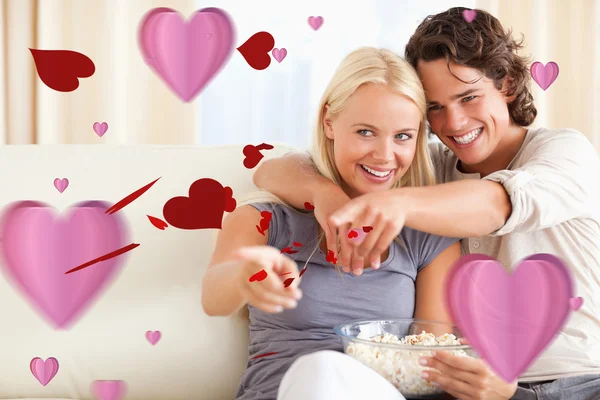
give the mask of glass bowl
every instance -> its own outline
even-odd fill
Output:
[[[418,360],[423,356],[430,356],[432,351],[445,351],[462,356],[477,358],[479,357],[471,346],[464,344],[456,344],[463,336],[454,325],[444,322],[421,320],[407,318],[405,319],[373,320],[352,321],[334,326],[334,332],[341,337],[345,353],[360,361],[374,370],[395,386],[403,396],[409,399],[429,399],[444,393],[444,391],[428,382],[421,377],[422,372],[433,368],[420,365]],[[390,343],[388,338],[393,335],[402,340],[408,335],[418,335],[423,332],[435,335],[438,339],[445,334],[447,334],[441,344],[434,344],[431,335],[421,335],[429,338],[429,343],[415,344]],[[377,342],[368,339],[384,335],[384,342]]]

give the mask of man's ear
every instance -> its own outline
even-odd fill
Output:
[[[332,125],[332,121],[331,117],[329,113],[329,105],[326,104],[324,108],[323,119],[322,123],[323,123],[324,130],[327,137],[333,141],[334,137]]]

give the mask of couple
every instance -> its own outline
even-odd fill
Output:
[[[576,295],[585,299],[581,309],[572,312],[563,330],[517,382],[504,382],[482,361],[443,354],[422,360],[442,373],[430,372],[427,379],[458,399],[557,399],[590,400],[600,399],[600,216],[600,161],[586,137],[571,129],[529,128],[537,114],[529,89],[530,78],[526,61],[515,54],[519,47],[494,17],[480,9],[471,24],[464,20],[461,8],[453,8],[424,20],[405,47],[405,61],[389,51],[363,47],[344,58],[322,98],[310,156],[293,154],[263,162],[253,177],[257,186],[269,191],[240,204],[224,221],[211,262],[203,280],[202,301],[207,315],[230,315],[248,305],[250,317],[250,358],[238,391],[237,399],[404,399],[390,382],[343,352],[341,341],[332,331],[333,325],[350,320],[412,317],[429,320],[450,321],[442,299],[445,275],[463,253],[484,253],[497,259],[510,269],[530,254],[549,253],[561,258],[572,271]],[[350,228],[373,226],[359,246],[345,236]],[[444,145],[427,143],[426,121]],[[249,283],[250,276],[264,268],[267,278]],[[255,229],[261,219],[269,224],[266,232]],[[293,243],[293,256],[279,252]],[[307,201],[314,205],[314,212],[302,212]]]

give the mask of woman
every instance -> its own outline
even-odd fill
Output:
[[[343,353],[341,341],[331,329],[334,325],[350,320],[414,317],[419,319],[449,321],[443,302],[443,287],[446,273],[462,254],[457,239],[437,236],[405,228],[385,251],[380,265],[365,264],[365,273],[358,277],[334,269],[335,259],[327,246],[314,214],[296,210],[275,197],[266,194],[240,204],[224,221],[211,262],[203,279],[202,302],[206,314],[217,316],[229,316],[248,304],[250,318],[250,358],[237,394],[237,399],[309,399],[353,398],[404,399],[394,386],[374,371]],[[425,96],[418,77],[409,64],[389,50],[362,48],[347,56],[342,62],[322,97],[311,155],[322,177],[338,185],[350,198],[403,186],[420,186],[434,184],[425,131]],[[276,249],[294,254],[294,261]],[[305,262],[301,273],[295,262]],[[333,369],[336,377],[324,371]]]

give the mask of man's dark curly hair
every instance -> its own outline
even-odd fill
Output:
[[[501,91],[503,79],[508,76],[506,91],[507,96],[517,95],[515,100],[508,105],[509,113],[513,122],[520,126],[528,126],[533,123],[537,115],[530,89],[531,76],[527,65],[530,60],[515,53],[523,47],[523,39],[518,43],[512,38],[511,31],[505,32],[500,22],[487,11],[476,9],[476,17],[470,24],[463,16],[463,11],[469,9],[461,7],[454,7],[444,12],[426,17],[413,34],[405,48],[405,58],[416,68],[419,60],[430,61],[446,58],[449,67],[450,61],[482,71],[486,77],[493,80],[496,88]]]

